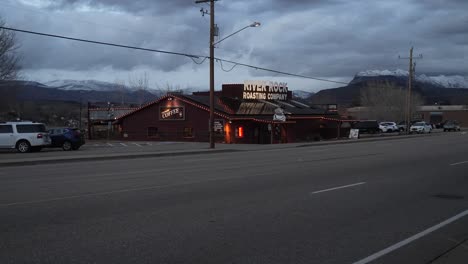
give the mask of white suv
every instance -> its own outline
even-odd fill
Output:
[[[379,128],[381,132],[396,132],[400,130],[395,122],[382,122],[380,123],[379,124]]]
[[[32,151],[40,151],[42,148],[51,144],[51,140],[44,124],[27,121],[23,121],[21,122],[0,122],[0,148],[9,148],[13,149],[16,148],[19,152],[24,153]]]

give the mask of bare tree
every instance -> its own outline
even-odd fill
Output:
[[[165,86],[158,85],[160,84],[156,84],[157,89],[163,94],[176,93],[183,93],[183,89],[178,85],[175,86],[168,83],[167,82]]]
[[[0,80],[13,80],[18,78],[19,68],[20,70],[19,63],[19,58],[16,53],[18,47],[16,39],[14,32],[4,29],[0,29]],[[0,18],[0,25],[1,27],[5,26],[5,22]]]
[[[387,81],[388,82],[372,82],[366,87],[361,89],[361,93],[360,97],[361,105],[367,108],[365,115],[371,119],[393,121],[404,120],[406,108],[406,102],[407,90],[403,87],[399,87],[394,84]],[[412,93],[411,108],[412,111],[411,116],[413,116],[416,111],[417,107],[423,104],[423,99],[418,93]]]
[[[130,87],[138,93],[138,104],[141,106],[145,101],[145,92],[148,90],[149,86],[148,77],[146,72],[141,76],[134,77],[130,76],[128,82]]]
[[[125,81],[123,80],[116,79],[114,83],[117,91],[119,94],[121,101],[121,105],[122,107],[125,103],[125,99],[126,89]]]

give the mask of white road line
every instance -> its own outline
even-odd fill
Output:
[[[143,147],[141,145],[137,143],[132,143],[135,145],[139,147]]]
[[[317,194],[319,193],[331,191],[340,189],[352,187],[360,185],[366,184],[366,182],[361,182],[357,183],[343,186],[336,187],[323,190],[316,191],[311,193],[312,194]]]
[[[450,166],[454,166],[462,164],[468,163],[468,161],[461,161],[463,162],[459,162],[451,164],[450,165]]]
[[[389,253],[414,241],[451,223],[467,215],[468,215],[468,210],[467,210],[450,218],[419,233],[384,249],[369,256],[363,259],[353,263],[354,264],[364,264],[368,263]]]
[[[126,147],[128,146],[124,143],[119,143],[123,146]]]
[[[107,143],[108,146],[113,147],[113,145],[109,143]]]

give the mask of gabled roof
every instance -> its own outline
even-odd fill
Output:
[[[292,119],[300,119],[304,118],[321,119],[325,118],[326,115],[337,115],[329,113],[324,110],[311,107],[301,103],[300,104],[293,101],[285,101],[287,102],[277,101],[249,100],[240,100],[235,98],[221,97],[215,96],[214,113],[217,116],[232,120],[252,120],[258,122],[274,122],[272,119],[275,109],[279,107],[283,109],[284,113]],[[209,112],[209,96],[201,95],[168,94],[154,101],[150,102],[143,106],[121,116],[117,118],[117,122],[131,115],[171,97],[206,111]]]
[[[117,122],[125,118],[138,112],[151,106],[159,103],[169,98],[175,98],[181,101],[189,104],[201,109],[209,112],[209,97],[205,96],[188,95],[176,94],[168,94],[161,97],[138,108],[130,112],[123,115],[116,119]],[[232,114],[230,110],[227,106],[222,105],[222,104],[219,100],[215,100],[215,110],[214,114],[222,117],[227,119],[229,118],[228,114]]]

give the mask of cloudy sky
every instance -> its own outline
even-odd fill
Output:
[[[219,0],[216,4],[216,20],[222,37],[256,21],[261,22],[261,27],[249,28],[222,42],[215,50],[216,57],[266,68],[314,77],[346,82],[350,81],[357,72],[372,69],[408,69],[408,60],[398,60],[399,55],[406,58],[412,45],[415,49],[415,54],[423,53],[423,60],[418,61],[417,72],[432,75],[468,75],[468,0],[462,0],[289,0]],[[200,8],[209,9],[209,4],[196,4],[194,0],[0,0],[0,17],[11,27],[27,30],[154,49],[208,56],[209,16],[201,16]],[[113,82],[138,78],[146,73],[151,87],[171,87],[208,89],[209,79],[208,60],[199,65],[186,57],[109,47],[17,33],[17,38],[21,46],[19,52],[22,58],[23,75],[26,79],[45,82],[58,79],[97,80]],[[234,65],[217,63],[215,75],[217,87],[224,83],[240,83],[246,80],[275,80],[288,82],[290,88],[312,91],[343,85],[300,78],[294,78],[239,66],[225,73]]]

